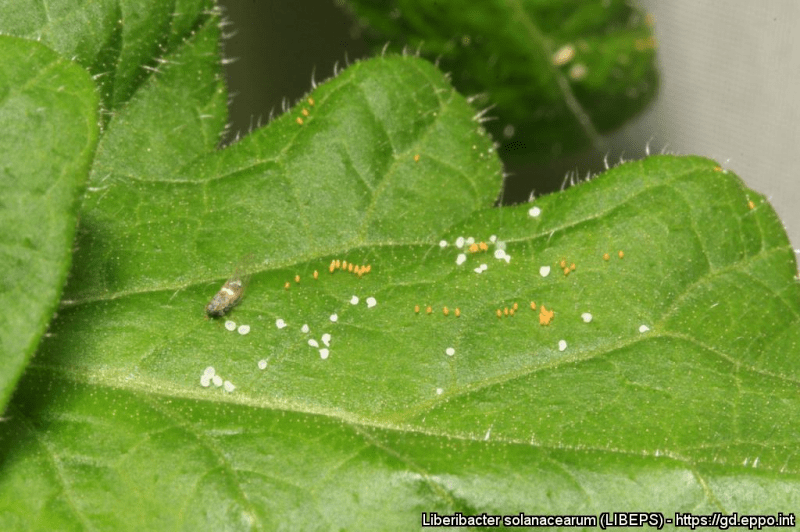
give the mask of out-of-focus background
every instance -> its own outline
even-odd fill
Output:
[[[601,171],[605,154],[610,161],[643,157],[648,143],[652,152],[666,151],[712,157],[743,178],[749,187],[768,196],[778,212],[795,247],[800,247],[800,31],[800,0],[661,1],[643,0],[641,4],[654,15],[661,77],[658,97],[646,112],[609,137],[605,153],[585,152],[557,161],[545,167],[509,167],[512,174],[506,200],[522,201],[533,188],[539,193],[558,188],[568,171],[580,176]],[[232,24],[226,30],[234,33],[225,40],[225,56],[239,60],[226,66],[229,87],[234,96],[230,106],[233,132],[245,133],[260,122],[265,124],[272,108],[279,115],[283,98],[292,103],[309,89],[312,73],[319,82],[332,75],[333,67],[369,55],[369,50],[360,37],[357,26],[335,0],[320,0],[299,5],[281,0],[220,0]]]

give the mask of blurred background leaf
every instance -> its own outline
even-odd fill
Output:
[[[391,0],[380,2],[352,0],[348,3],[364,25],[376,50],[388,43],[390,49],[411,48],[436,61],[444,71],[451,73],[453,85],[464,94],[475,94],[476,107],[491,107],[484,116],[497,118],[488,122],[486,127],[501,144],[500,153],[505,162],[541,162],[591,146],[600,147],[602,135],[619,127],[652,100],[656,90],[655,41],[651,31],[652,21],[640,10],[623,0],[560,1],[502,0],[482,2]]]

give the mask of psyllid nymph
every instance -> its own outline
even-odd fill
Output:
[[[222,316],[239,303],[242,298],[244,290],[244,285],[242,276],[237,273],[226,282],[212,299],[205,307],[206,314],[210,317],[218,317]]]

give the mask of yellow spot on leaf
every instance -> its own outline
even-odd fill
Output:
[[[549,309],[549,312],[543,304],[540,310],[539,319],[540,325],[545,325],[543,326],[549,325],[552,320],[554,316],[554,311]]]

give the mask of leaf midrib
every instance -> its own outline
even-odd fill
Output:
[[[673,449],[627,449],[616,447],[593,446],[584,444],[572,445],[562,442],[548,444],[515,438],[495,437],[490,440],[492,445],[500,444],[535,449],[544,452],[573,452],[583,456],[588,452],[637,458],[667,459],[682,464],[696,476],[703,477],[696,469],[698,465],[732,467],[743,470],[750,469],[737,464],[691,458],[680,452]],[[468,443],[481,443],[485,441],[481,434],[472,435],[461,433],[446,433],[415,425],[380,423],[373,420],[321,409],[280,408],[272,405],[268,410],[321,417],[341,423],[346,428],[369,440],[372,446],[377,440],[365,436],[373,429],[404,434],[411,434],[440,439],[460,441]],[[146,391],[119,386],[104,386],[115,391],[120,391],[132,394],[152,407],[157,403],[152,398],[153,394],[168,399],[182,399],[214,404],[225,403],[257,409],[266,407],[252,402],[234,401],[232,397],[226,397],[222,400],[212,401],[202,394],[177,394],[169,395],[155,391]],[[75,372],[59,368],[58,373],[61,378],[76,384],[89,385],[98,385]],[[198,440],[206,440],[201,431],[196,431],[190,422],[176,424],[193,433]],[[736,444],[749,444],[772,448],[776,442],[749,441],[737,440]],[[399,458],[404,455],[398,451],[386,445],[379,445],[378,448]],[[696,449],[725,448],[724,443],[714,445],[687,446],[686,449]],[[27,423],[27,415],[13,407],[8,414],[23,418],[23,423]],[[36,434],[37,439],[42,437],[33,425],[29,425],[29,431]],[[775,469],[762,467],[758,470],[763,472],[778,473]],[[34,365],[30,369],[40,371],[49,369],[40,365]],[[414,463],[413,466],[424,472],[425,476],[430,477],[430,473]],[[156,409],[164,415],[163,408]],[[175,415],[167,415],[171,418],[175,420]],[[230,471],[237,471],[231,467]]]

